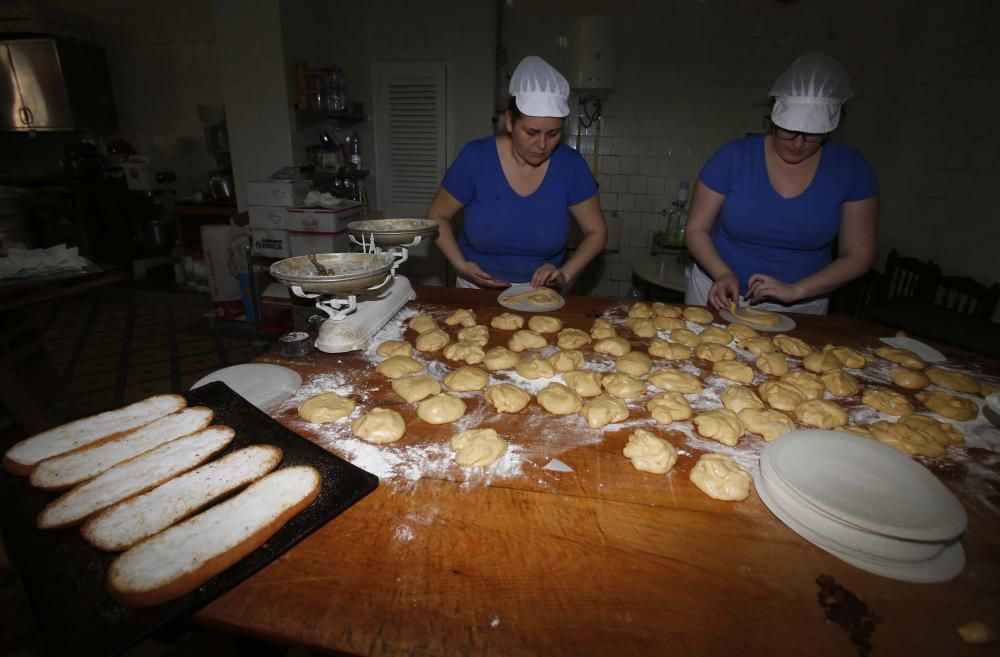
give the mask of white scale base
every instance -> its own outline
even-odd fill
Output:
[[[396,276],[374,297],[359,301],[355,310],[342,319],[336,320],[329,319],[320,325],[319,335],[315,343],[316,348],[327,353],[341,353],[365,349],[375,334],[407,303],[417,297],[408,279],[402,276]]]

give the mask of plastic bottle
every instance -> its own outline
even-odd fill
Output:
[[[361,168],[361,152],[358,131],[353,130],[350,139],[350,151],[349,156],[350,162],[358,168]]]
[[[689,183],[686,181],[681,181],[679,185],[677,197],[668,216],[667,229],[669,241],[672,245],[681,246],[684,242],[684,233],[687,217],[687,213],[686,204],[688,199]]]

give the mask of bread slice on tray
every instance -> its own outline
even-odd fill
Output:
[[[170,394],[154,396],[118,409],[79,419],[32,436],[12,446],[4,455],[4,467],[13,474],[29,475],[38,463],[46,459],[90,445],[113,439],[124,433],[138,428],[187,406],[187,402],[182,396]]]
[[[113,598],[126,606],[143,607],[163,603],[188,593],[231,566],[263,544],[293,517],[311,503],[319,493],[322,482],[319,472],[311,466],[293,466],[273,472],[250,486],[239,494],[134,546],[113,561],[108,572],[109,591]]]
[[[66,489],[96,476],[119,463],[144,453],[182,436],[202,430],[211,424],[213,413],[211,409],[199,406],[178,411],[124,434],[117,438],[82,448],[66,454],[47,459],[38,464],[30,476],[30,482],[35,487],[48,490]]]
[[[279,464],[283,456],[281,448],[269,445],[254,445],[233,452],[168,481],[150,491],[115,505],[95,515],[82,526],[81,532],[85,539],[100,549],[119,552],[171,526],[212,503],[226,494],[249,484],[267,474]]]
[[[235,433],[231,428],[223,426],[213,426],[199,432],[174,440],[146,453],[119,464],[93,479],[70,490],[46,506],[38,516],[37,525],[44,529],[66,527],[84,520],[95,513],[111,505],[147,491],[203,463],[223,449],[233,440]]]

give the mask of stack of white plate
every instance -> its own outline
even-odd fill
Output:
[[[821,430],[792,431],[763,449],[755,483],[758,494],[773,514],[802,537],[835,556],[861,569],[891,578],[914,582],[939,582],[960,574],[966,560],[960,540],[968,521],[962,505],[936,477],[909,456],[873,440],[841,432]]]

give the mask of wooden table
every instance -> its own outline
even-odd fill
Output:
[[[873,635],[874,655],[984,655],[983,649],[961,643],[955,627],[976,618],[1000,629],[1000,490],[971,491],[962,483],[967,465],[955,460],[931,466],[960,497],[968,510],[967,565],[960,577],[942,584],[909,584],[871,575],[834,558],[799,537],[771,515],[753,491],[743,503],[714,501],[697,490],[686,477],[700,451],[687,445],[683,434],[661,426],[657,430],[685,452],[667,476],[640,473],[620,454],[630,429],[604,432],[603,440],[565,451],[556,448],[560,433],[539,422],[544,412],[533,405],[524,413],[486,422],[533,455],[518,477],[495,479],[487,485],[464,484],[461,468],[417,481],[383,481],[380,488],[253,577],[198,612],[197,622],[286,643],[352,654],[388,656],[449,655],[854,655],[847,632],[825,620],[817,601],[817,575],[828,574],[863,599],[884,621]],[[454,429],[422,423],[360,354],[315,354],[300,362],[263,358],[299,370],[306,380],[320,372],[354,372],[361,406],[391,405],[407,419],[407,434],[397,446],[446,441]],[[877,327],[854,319],[801,317],[795,334],[815,345],[876,346]],[[416,307],[442,318],[458,306],[474,308],[481,324],[503,311],[495,302],[495,291],[419,288]],[[624,302],[572,296],[556,315],[567,325],[587,329],[596,315],[617,304],[622,317]],[[286,410],[276,418],[309,439],[319,440],[319,434]],[[574,468],[569,474],[542,470],[551,453]],[[996,455],[981,450],[970,457],[995,469]],[[491,346],[504,342],[510,333],[491,329]],[[632,408],[632,420],[645,412]]]

